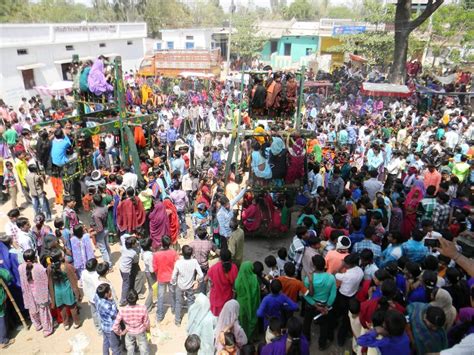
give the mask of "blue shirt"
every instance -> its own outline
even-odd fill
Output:
[[[354,245],[353,250],[354,253],[360,253],[363,249],[368,249],[372,251],[374,256],[374,261],[378,267],[378,265],[381,255],[381,247],[370,240],[364,239]]]
[[[270,294],[264,297],[257,311],[257,317],[263,318],[264,322],[264,329],[267,329],[269,320],[272,316],[278,318],[283,321],[283,311],[288,311],[293,312],[298,309],[298,304],[293,301],[283,293],[277,294],[279,295]]]
[[[410,239],[402,244],[402,252],[403,256],[406,256],[410,261],[419,263],[423,261],[425,257],[428,253],[428,249],[424,245],[422,241],[416,241],[412,239]]]
[[[176,129],[174,127],[170,127],[172,128],[169,128],[166,135],[167,141],[168,142],[176,142],[178,134],[177,133]]]
[[[411,353],[410,346],[410,341],[405,331],[401,336],[385,336],[381,339],[377,339],[377,332],[374,330],[372,330],[357,338],[357,342],[359,346],[365,347],[369,347],[378,348],[378,349],[382,355],[390,355],[409,354]]]
[[[67,154],[66,153],[67,149],[71,146],[71,143],[69,137],[65,136],[65,138],[63,139],[57,139],[55,138],[52,143],[51,153],[52,163],[55,165],[60,167],[64,165],[68,162]]]
[[[243,197],[247,189],[246,188],[241,190],[237,196],[232,200],[230,202],[230,209],[228,210],[223,206],[221,206],[217,213],[217,219],[219,227],[219,234],[224,237],[229,238],[232,232],[232,231],[229,225],[231,220],[234,216],[233,206]]]
[[[427,297],[426,290],[423,286],[419,286],[413,290],[408,294],[407,298],[407,302],[410,303],[418,302],[427,303],[428,301]]]
[[[117,306],[113,300],[100,298],[97,294],[94,297],[94,301],[96,309],[100,319],[101,328],[104,333],[111,333],[113,325],[118,312]]]
[[[349,238],[351,242],[351,246],[355,246],[355,244],[361,241],[365,238],[364,232],[361,230],[359,231],[354,231],[351,235],[350,233]]]

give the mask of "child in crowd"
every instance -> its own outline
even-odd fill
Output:
[[[64,197],[64,208],[63,212],[64,226],[72,231],[75,226],[79,224],[79,219],[74,209],[76,202],[72,196],[68,195]]]
[[[103,354],[109,354],[109,350],[111,350],[113,355],[121,355],[120,342],[120,338],[112,329],[118,313],[118,309],[112,294],[112,289],[108,283],[103,283],[98,286],[93,300],[97,311],[97,314],[100,320],[100,324],[103,338]],[[109,264],[103,263],[104,266]]]
[[[187,354],[188,355],[198,355],[200,348],[201,342],[199,336],[195,334],[189,334],[185,341],[185,347]]]
[[[268,269],[269,269],[267,275],[267,279],[271,280],[280,276],[280,273],[278,268],[276,258],[272,255],[268,255],[264,260],[264,262]]]
[[[94,300],[97,288],[100,284],[99,280],[99,276],[96,271],[98,263],[96,258],[92,258],[87,261],[86,266],[86,270],[82,272],[81,279],[82,284],[82,288],[84,295],[84,299],[90,303],[91,310],[91,314],[96,328],[100,334],[101,330],[100,318],[97,313],[96,306]]]
[[[12,208],[15,209],[18,207],[17,201],[18,189],[17,182],[14,173],[14,167],[12,163],[13,162],[7,161],[5,164],[5,169],[6,167],[3,177],[3,186],[5,187],[6,191],[10,198],[12,203]]]
[[[144,270],[145,276],[147,280],[148,286],[148,295],[145,304],[150,312],[154,305],[153,300],[153,293],[152,288],[156,281],[156,277],[153,271],[153,254],[151,250],[152,242],[151,238],[140,240],[140,244],[142,249],[141,257],[143,261],[144,265]]]
[[[87,260],[94,258],[94,250],[92,242],[89,234],[84,232],[83,225],[76,225],[73,230],[73,236],[71,239],[71,247],[72,251],[73,263],[79,280],[83,271],[86,267]]]
[[[280,273],[280,275],[284,275],[284,267],[287,261],[288,261],[287,258],[288,254],[287,253],[287,249],[284,247],[283,247],[278,250],[276,259],[278,268]]]
[[[114,288],[111,282],[107,277],[107,275],[110,271],[110,267],[108,263],[106,263],[102,262],[97,265],[96,270],[96,271],[98,275],[98,279],[100,283],[104,283],[109,285],[111,289],[112,293],[112,298],[114,302],[118,302],[118,298]]]

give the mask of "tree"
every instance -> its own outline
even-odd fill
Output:
[[[192,23],[192,17],[189,9],[180,2],[176,0],[147,0],[147,9],[144,14],[144,19],[147,23],[148,31],[152,37],[158,37],[160,29],[169,28],[182,28],[189,27]]]
[[[474,11],[470,11],[462,6],[451,4],[440,7],[441,8],[432,15],[431,27],[426,28],[429,33],[429,47],[431,48],[433,55],[433,64],[436,60],[447,46],[459,44],[467,48],[471,47],[474,40]]]
[[[428,0],[428,1],[424,10],[421,14],[412,20],[411,19],[411,10],[412,0],[398,0],[396,5],[395,20],[395,28],[393,58],[393,62],[389,78],[392,83],[404,83],[406,72],[406,63],[407,59],[409,38],[410,34],[424,22],[443,4],[444,0]]]
[[[255,15],[245,10],[240,10],[234,18],[233,23],[233,27],[235,27],[236,33],[233,33],[231,39],[231,51],[237,54],[245,60],[250,60],[260,52],[266,39],[258,34],[257,19]]]
[[[295,0],[290,6],[282,9],[282,12],[285,19],[290,19],[294,18],[299,21],[305,21],[313,19],[314,13],[313,8],[310,3],[306,0]]]
[[[336,18],[352,19],[354,18],[354,14],[353,10],[345,6],[336,6],[332,7],[328,7],[326,17],[331,18]]]

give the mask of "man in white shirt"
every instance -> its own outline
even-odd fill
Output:
[[[317,196],[317,191],[318,187],[323,185],[323,179],[321,174],[320,173],[320,169],[319,165],[315,165],[312,171],[309,172],[308,177],[309,182],[310,186],[310,193],[313,198]]]
[[[94,299],[96,292],[97,288],[101,283],[99,280],[99,276],[96,271],[97,264],[98,264],[97,260],[94,258],[86,261],[86,269],[81,274],[81,278],[82,288],[84,295],[85,300],[89,302],[91,307],[91,314],[96,328],[100,333],[101,329],[100,318],[96,310]]]
[[[18,233],[18,244],[20,248],[22,253],[27,250],[30,249],[37,251],[37,247],[36,242],[33,236],[31,235],[30,230],[31,226],[29,220],[25,217],[19,217],[17,220],[17,225],[20,230]]]
[[[350,321],[348,316],[349,304],[350,299],[357,293],[361,282],[364,276],[363,270],[358,266],[359,262],[359,257],[355,254],[349,254],[344,258],[344,262],[340,269],[345,268],[347,270],[343,273],[338,272],[335,275],[336,280],[340,282],[340,286],[338,290],[334,306],[336,317],[343,319],[337,335],[337,341],[339,346],[343,346],[346,340],[346,336],[350,330]]]
[[[123,176],[122,188],[126,189],[129,187],[136,189],[137,185],[137,182],[138,178],[136,174],[131,172],[131,169],[126,167],[127,168],[124,168],[125,173]]]

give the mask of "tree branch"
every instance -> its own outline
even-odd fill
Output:
[[[429,0],[424,11],[415,19],[411,21],[410,21],[408,26],[410,30],[410,32],[412,31],[419,26],[435,12],[444,2],[444,0],[436,0],[433,4],[433,0]]]

